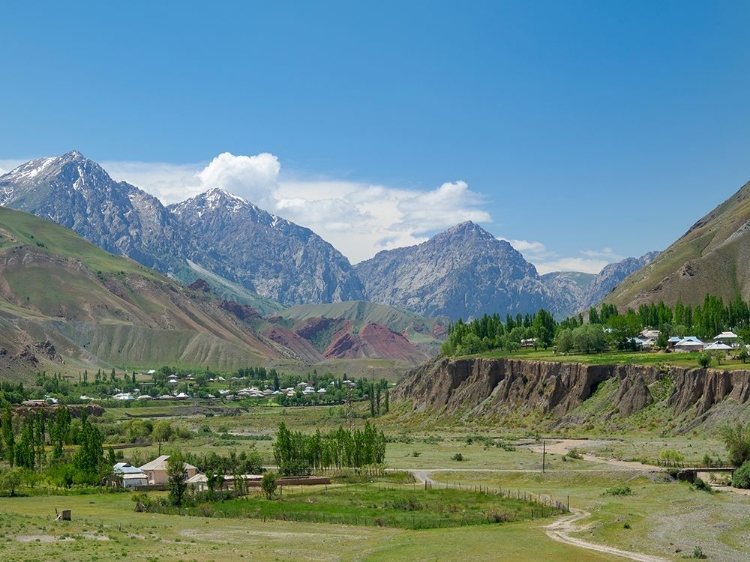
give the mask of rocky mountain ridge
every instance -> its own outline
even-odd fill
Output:
[[[310,230],[276,217],[225,191],[214,189],[172,207],[166,207],[156,198],[125,182],[116,182],[96,163],[74,150],[62,156],[33,160],[0,177],[0,205],[31,213],[70,228],[91,242],[108,251],[126,256],[166,274],[194,280],[191,262],[230,281],[238,283],[263,297],[289,305],[311,302],[354,300],[363,298],[362,286],[346,258]]]
[[[468,319],[487,313],[532,313],[543,307],[560,318],[585,309],[611,290],[635,264],[645,263],[643,258],[609,266],[587,286],[570,279],[570,274],[543,276],[509,244],[471,222],[460,224],[417,246],[384,251],[354,267],[335,248],[308,229],[271,214],[245,200],[218,188],[166,208],[159,200],[131,184],[114,181],[101,166],[75,151],[62,156],[33,160],[0,177],[0,204],[41,216],[69,228],[109,252],[124,255],[188,284],[203,278],[218,294],[266,314],[288,305],[368,300],[401,308],[423,315]]]
[[[435,325],[435,320],[424,320],[384,306],[372,315],[339,320],[335,331],[312,329],[314,323],[328,320],[305,313],[306,321],[263,316],[251,307],[223,299],[212,292],[208,283],[197,282],[187,287],[129,259],[108,253],[65,228],[32,215],[0,207],[0,369],[6,377],[23,378],[39,371],[63,372],[119,365],[152,367],[164,364],[214,368],[229,371],[250,365],[296,364],[300,368],[329,359],[378,359],[397,371],[422,362],[430,357],[424,338]],[[441,343],[435,335],[432,350]],[[357,302],[348,307],[357,310],[361,308]]]

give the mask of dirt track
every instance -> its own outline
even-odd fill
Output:
[[[582,529],[575,523],[591,515],[589,513],[578,510],[571,510],[573,513],[560,518],[546,527],[546,533],[551,539],[578,547],[586,549],[622,557],[631,560],[639,562],[668,562],[665,558],[632,552],[602,545],[588,542],[581,539],[569,536],[569,533],[580,531]]]

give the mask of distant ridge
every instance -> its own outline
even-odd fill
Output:
[[[671,305],[679,301],[685,304],[696,304],[702,302],[706,294],[721,296],[726,303],[739,294],[745,301],[750,300],[750,181],[733,195],[691,226],[689,230],[643,269],[633,274],[617,287],[605,300],[621,308],[638,306],[643,303],[663,301]]]

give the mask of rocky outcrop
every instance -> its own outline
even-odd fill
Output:
[[[440,414],[457,415],[471,414],[487,417],[502,417],[536,413],[551,417],[551,423],[565,425],[565,419],[580,421],[581,417],[574,412],[594,395],[601,384],[610,381],[615,390],[602,414],[629,416],[661,401],[686,422],[703,417],[716,405],[729,403],[739,405],[750,404],[750,371],[724,371],[718,370],[671,368],[667,370],[643,365],[595,365],[503,359],[468,358],[464,359],[441,358],[411,371],[393,391],[393,401],[409,402],[416,411],[433,411]],[[655,397],[650,388],[660,380],[668,395]]]
[[[537,312],[542,307],[549,309],[552,302],[550,293],[542,282],[534,266],[528,262],[507,241],[499,239],[472,222],[465,222],[435,236],[426,242],[415,246],[382,251],[372,258],[356,265],[355,269],[365,285],[365,291],[369,300],[413,311],[426,316],[448,316],[454,319],[480,316],[484,313],[512,314]]]

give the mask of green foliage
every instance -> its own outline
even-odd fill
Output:
[[[707,559],[708,557],[703,551],[701,547],[697,545],[694,549],[692,554],[688,556],[683,557],[685,558],[694,559]]]
[[[0,488],[8,493],[11,497],[15,495],[15,491],[21,484],[23,479],[24,471],[21,467],[14,467],[0,474]]]
[[[386,439],[383,431],[379,432],[367,421],[363,430],[348,431],[341,428],[323,435],[319,430],[314,434],[308,435],[298,431],[292,433],[283,422],[279,426],[276,442],[273,447],[275,459],[281,475],[303,475],[319,469],[351,467],[357,468],[377,464],[382,464],[385,458]]]
[[[660,452],[660,460],[668,466],[673,466],[683,461],[685,456],[673,449],[665,449]]]
[[[606,344],[602,325],[588,324],[577,327],[573,330],[572,337],[575,345],[579,351],[586,353],[604,351]]]
[[[703,368],[707,368],[710,364],[712,359],[712,355],[708,352],[703,352],[698,355],[697,360],[699,365]]]
[[[700,478],[696,478],[694,485],[697,490],[703,491],[707,492],[712,493],[713,491],[709,484]]]
[[[460,462],[464,460],[462,453],[455,453],[451,458],[451,460]]]
[[[732,481],[732,485],[737,488],[750,489],[750,461],[748,461],[743,464],[734,472]]]
[[[629,486],[617,486],[616,487],[612,487],[605,490],[602,495],[617,496],[627,496],[632,495],[633,492]]]
[[[263,476],[261,482],[261,488],[267,500],[271,500],[274,496],[277,488],[277,481],[275,472],[267,471]]]
[[[73,464],[79,473],[79,477],[82,483],[97,484],[101,477],[106,465],[103,454],[103,439],[100,430],[90,422],[86,416],[83,416],[82,423],[78,438],[80,445],[73,459]]]
[[[725,425],[720,428],[720,435],[726,446],[729,456],[729,462],[737,468],[750,461],[750,424],[744,425],[739,421],[734,424],[729,424]]]
[[[179,507],[182,505],[183,499],[187,490],[187,482],[188,476],[183,455],[179,452],[172,453],[167,462],[167,470],[169,486],[169,500],[172,505]]]

